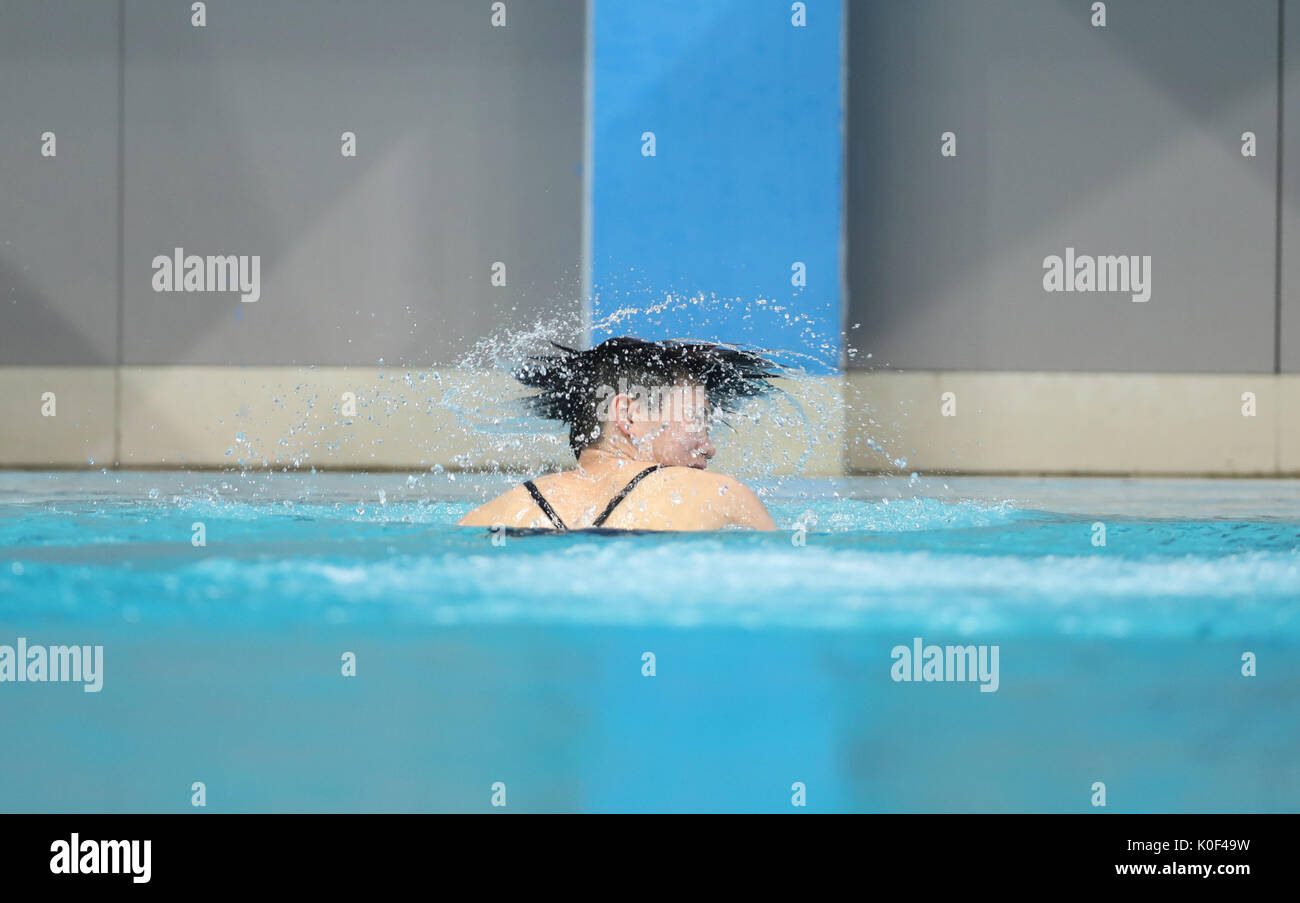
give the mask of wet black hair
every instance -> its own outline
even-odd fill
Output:
[[[728,411],[741,399],[763,395],[773,389],[769,380],[781,375],[777,366],[755,351],[719,344],[670,340],[647,341],[625,336],[610,338],[585,352],[551,342],[560,354],[529,356],[513,375],[523,384],[541,391],[522,400],[532,414],[562,422],[569,427],[569,444],[576,456],[599,436],[600,387],[616,387],[623,383],[650,387],[685,382],[705,387],[711,408]]]

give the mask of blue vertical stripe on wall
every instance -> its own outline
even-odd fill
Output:
[[[614,334],[742,342],[809,356],[785,359],[816,373],[840,367],[842,347],[840,260],[842,185],[841,35],[844,26],[841,0],[806,0],[806,27],[793,25],[794,3],[783,0],[592,0],[592,69],[591,306],[593,343]],[[684,310],[644,311],[668,295],[712,299]],[[601,321],[629,306],[640,311],[604,328]],[[642,156],[644,132],[654,132],[657,156]],[[806,265],[806,288],[791,284],[796,261]]]

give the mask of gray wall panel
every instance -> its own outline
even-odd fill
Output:
[[[118,293],[118,7],[115,2],[87,3],[76,0],[0,0],[0,192],[4,212],[0,219],[0,365],[102,365],[116,362]],[[57,157],[40,155],[42,133],[55,132]]]
[[[264,0],[210,4],[207,28],[191,27],[187,3],[127,0],[125,245],[126,363],[446,363],[482,334],[546,310],[579,311],[581,227],[584,7],[582,0],[510,5],[507,28],[491,28],[487,3],[392,0],[376,3]],[[188,253],[261,255],[260,301],[242,304],[235,294],[154,292],[152,258],[180,246]],[[340,133],[357,132],[359,156],[340,156]],[[489,286],[491,263],[506,262],[508,287]]]
[[[210,6],[207,29],[191,28],[188,4],[127,0],[126,131],[126,363],[445,363],[480,335],[519,319],[579,310],[584,3],[509,4],[510,27],[491,29],[482,2],[233,2]],[[907,368],[1266,372],[1274,367],[1276,1],[1110,3],[1108,28],[1092,29],[1086,2],[856,0],[848,6],[850,61],[848,260],[850,341],[881,363]],[[0,364],[104,364],[117,359],[117,3],[0,1],[0,192]],[[1155,294],[1145,305],[1116,294],[1048,294],[1041,289],[1042,258],[1069,245],[1084,253],[1152,254]],[[262,255],[262,301],[242,305],[233,294],[153,293],[150,260],[178,245],[193,253]],[[1282,370],[1300,372],[1300,154],[1284,160]],[[1286,122],[1300,128],[1300,7],[1288,0]],[[38,135],[48,127],[60,135],[57,161],[38,156]],[[346,128],[359,133],[360,157],[341,158],[337,136]],[[958,134],[958,158],[940,158],[937,136],[949,128]],[[509,265],[509,288],[487,286],[493,260]],[[1238,135],[1256,132],[1259,156],[1242,158]]]
[[[1281,371],[1287,373],[1300,372],[1300,4],[1292,0],[1285,0],[1284,39],[1285,84],[1283,93],[1284,141],[1282,192],[1282,285],[1279,336]]]
[[[850,5],[849,65],[848,256],[850,341],[878,363],[904,368],[1025,370],[1271,372],[1274,366],[1276,176],[1277,5],[1275,0],[1110,2],[1107,27],[1092,28],[1088,3],[979,2],[861,0]],[[1042,287],[1043,259],[1069,247],[1081,254],[1152,255],[1153,294],[1149,302],[1135,304],[1126,294],[1048,293]],[[957,134],[958,157],[940,157],[938,136],[949,129]],[[1242,157],[1239,136],[1248,129],[1258,136],[1258,157]]]

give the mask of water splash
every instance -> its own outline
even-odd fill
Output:
[[[479,381],[461,380],[447,390],[442,403],[455,417],[459,428],[474,447],[456,458],[462,468],[472,461],[488,462],[481,470],[504,472],[507,468],[490,464],[494,461],[531,460],[565,468],[573,466],[565,435],[559,425],[530,416],[519,401],[526,392],[509,376],[526,357],[554,352],[552,342],[569,347],[585,347],[616,335],[632,334],[639,338],[660,338],[657,332],[666,322],[687,316],[700,332],[667,336],[685,342],[717,341],[708,331],[710,324],[735,322],[737,311],[785,311],[784,307],[769,300],[667,295],[644,306],[620,306],[589,325],[580,314],[539,319],[530,325],[501,330],[482,339],[455,363],[456,371],[492,374],[496,377]],[[782,347],[757,349],[782,370],[784,384],[765,397],[746,400],[733,412],[718,418],[713,439],[717,445],[740,444],[755,451],[735,461],[731,472],[740,479],[780,482],[784,474],[802,474],[815,455],[828,450],[837,455],[841,437],[826,425],[843,423],[844,399],[840,393],[826,389],[825,377],[816,371],[835,342],[816,333],[811,318],[786,311],[784,316],[789,339]]]

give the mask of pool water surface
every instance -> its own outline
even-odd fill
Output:
[[[0,682],[0,811],[193,811],[194,782],[203,782],[207,811],[501,811],[579,811],[1297,811],[1300,801],[1300,487],[1289,481],[805,478],[760,487],[780,529],[770,533],[509,536],[454,521],[508,478],[457,474],[10,473],[0,474],[0,645],[102,646],[102,688],[89,694],[74,682]]]

